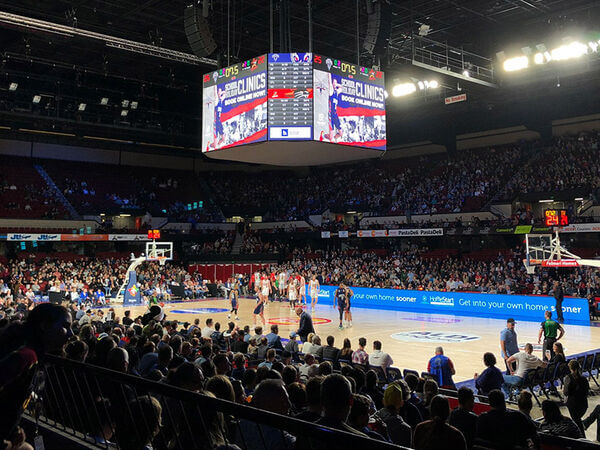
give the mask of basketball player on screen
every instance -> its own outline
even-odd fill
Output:
[[[338,114],[338,109],[342,87],[339,83],[336,78],[333,78],[332,74],[329,74],[330,89],[329,104],[329,116],[330,120],[329,127],[329,142],[338,142],[342,137],[342,132],[340,120]]]
[[[318,296],[320,289],[319,281],[316,279],[316,275],[312,275],[309,285],[311,301],[311,309],[313,312],[318,301]]]
[[[225,89],[215,87],[217,90],[217,100],[215,104],[214,115],[214,140],[213,149],[217,149],[224,143],[225,137],[223,125],[221,121],[221,114],[223,109],[225,97]]]

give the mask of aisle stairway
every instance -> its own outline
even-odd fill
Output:
[[[47,184],[54,192],[56,197],[67,210],[73,220],[81,220],[81,217],[70,202],[67,199],[44,168],[41,165],[37,164],[33,166]]]
[[[241,250],[244,240],[243,235],[239,232],[237,232],[236,235],[235,239],[232,245],[231,255],[232,254],[240,254]]]

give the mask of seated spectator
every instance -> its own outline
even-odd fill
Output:
[[[369,411],[370,413],[371,400],[366,396],[354,393],[352,407],[348,419],[348,424],[356,430],[366,434],[369,438],[386,441],[386,438],[381,434],[376,431],[371,430],[368,426],[370,417]],[[409,434],[411,433],[410,427],[407,426]]]
[[[542,411],[544,420],[540,426],[540,431],[550,434],[576,439],[578,439],[584,436],[578,426],[571,418],[563,416],[557,403],[550,400],[544,400],[542,403]]]
[[[504,379],[502,373],[495,365],[497,361],[495,355],[487,351],[483,356],[483,361],[486,367],[486,369],[480,374],[475,373],[474,376],[475,383],[480,395],[486,395],[491,391],[497,389],[501,389],[504,382]]]
[[[305,354],[312,354],[312,345],[313,347],[312,341],[315,335],[314,333],[309,333],[307,336],[306,340],[303,344],[302,348],[302,352]]]
[[[258,370],[262,367],[266,367],[269,369],[271,369],[275,360],[276,353],[274,349],[268,349],[266,353],[266,359],[258,365]]]
[[[373,370],[369,370],[365,375],[365,386],[362,393],[368,395],[373,401],[377,410],[383,408],[383,393],[381,389],[377,385],[378,380],[377,373]]]
[[[467,387],[462,387],[458,389],[458,407],[451,412],[449,417],[448,424],[454,427],[460,431],[464,437],[466,442],[467,448],[472,449],[476,431],[477,415],[473,413],[474,402],[475,398],[472,390]]]
[[[535,427],[523,414],[518,411],[507,410],[504,395],[501,390],[492,390],[488,395],[490,410],[479,415],[477,421],[476,442],[480,441],[495,448],[507,448],[523,447],[528,448],[530,443],[537,441],[537,435]]]
[[[365,435],[346,424],[353,400],[353,396],[350,383],[346,378],[338,374],[331,374],[324,379],[321,385],[321,402],[323,410],[321,418],[316,421],[317,424],[359,435],[364,437]]]
[[[201,337],[205,339],[209,339],[214,331],[213,326],[213,319],[211,318],[207,318],[205,324],[206,322],[206,326],[201,330]]]
[[[257,359],[265,359],[266,357],[267,351],[269,350],[267,338],[266,337],[262,337],[257,348]]]
[[[519,411],[527,417],[533,425],[537,428],[539,427],[539,423],[534,420],[531,416],[531,411],[533,408],[532,394],[528,391],[523,390],[519,395],[517,402]]]
[[[452,449],[467,449],[465,438],[461,432],[456,428],[446,423],[450,413],[450,409],[448,399],[442,395],[438,395],[431,401],[431,420],[426,421],[417,425],[414,435],[414,448],[417,450],[436,450],[441,448]]]
[[[338,358],[341,360],[347,361],[351,361],[352,359],[353,351],[351,347],[351,343],[350,339],[346,338],[344,338],[342,349],[340,350]]]
[[[359,338],[359,345],[357,350],[352,353],[352,363],[359,364],[368,364],[369,356],[365,350],[365,346],[367,345],[367,340],[363,337]]]
[[[373,348],[374,350],[372,354],[368,356],[369,365],[382,367],[384,371],[394,363],[390,355],[382,351],[382,346],[381,342],[377,340],[373,342]]]
[[[566,357],[564,353],[564,349],[562,343],[560,342],[555,342],[553,345],[553,355],[549,363],[562,364],[566,362]]]
[[[270,333],[266,335],[268,347],[280,350],[283,350],[284,347],[283,347],[280,336],[278,334],[278,326],[276,325],[272,325],[271,327],[271,331]]]
[[[334,347],[335,339],[333,336],[330,335],[326,337],[327,345],[323,347],[322,352],[323,358],[328,360],[337,361],[340,349]]]
[[[295,447],[296,438],[290,434],[277,428],[241,419],[239,424],[239,428],[236,429],[237,436],[234,440],[240,447],[250,450],[278,449],[281,450],[293,448]],[[259,409],[283,415],[288,415],[290,407],[289,397],[281,380],[269,379],[263,381],[257,386],[252,399],[251,405]]]
[[[511,397],[513,396],[513,390],[519,388],[523,382],[527,371],[535,369],[539,367],[546,367],[547,364],[534,355],[532,354],[533,350],[533,345],[528,342],[525,346],[525,351],[516,353],[507,359],[507,365],[510,369],[511,373],[510,375],[503,375],[504,380],[503,389],[506,394]],[[516,370],[512,369],[512,362],[516,362],[517,366]]]
[[[315,335],[312,340],[312,344],[310,349],[310,353],[314,355],[317,358],[322,359],[323,355],[323,347],[321,344],[321,340],[320,336],[316,335]],[[306,355],[307,351],[303,349]]]
[[[317,375],[319,371],[319,367],[316,363],[315,358],[312,354],[306,354],[304,360],[304,364],[300,366],[299,370],[301,379],[305,381]]]
[[[284,345],[284,350],[290,352],[294,358],[295,358],[299,351],[299,345],[297,339],[297,334],[294,332],[290,332],[289,339],[285,346]]]
[[[321,418],[321,398],[320,394],[321,386],[324,377],[319,376],[311,377],[306,384],[306,408],[295,416],[297,419],[309,422],[315,422]]]
[[[402,380],[389,384],[384,393],[383,402],[384,407],[378,411],[375,416],[386,424],[387,434],[392,443],[410,448],[412,444],[412,433],[411,426],[406,423],[400,414],[400,411],[403,407],[406,400],[405,395],[407,391],[402,384]]]
[[[439,386],[443,388],[456,390],[456,387],[453,381],[452,377],[456,372],[453,363],[448,357],[444,356],[443,348],[440,346],[435,349],[435,356],[430,359],[426,371],[434,375]]]

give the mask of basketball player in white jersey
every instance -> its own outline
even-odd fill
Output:
[[[293,274],[291,274],[287,289],[287,293],[290,306],[290,311],[295,311],[297,299],[298,299],[298,286],[297,282]]]
[[[316,277],[316,275],[312,275],[311,279],[309,283],[309,287],[311,300],[311,310],[315,311],[314,310],[316,305],[318,301],[318,295],[320,290],[320,286],[319,282]]]
[[[254,311],[254,322],[256,326],[256,322],[257,316],[260,316],[264,325],[266,326],[266,322],[264,316],[264,306],[266,303],[271,292],[271,284],[269,279],[266,273],[263,273],[260,279],[260,288],[257,305]]]
[[[298,273],[296,277],[296,278],[298,285],[298,303],[301,305],[303,301],[306,306],[306,281],[303,275],[299,273]]]
[[[287,290],[286,287],[287,276],[286,272],[282,270],[278,275],[278,291],[279,299],[281,299],[285,298]]]

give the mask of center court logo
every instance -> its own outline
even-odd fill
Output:
[[[392,334],[391,337],[396,340],[406,342],[419,342],[452,343],[458,343],[479,340],[480,336],[461,333],[435,332],[424,331],[406,331],[408,332],[403,332]]]

